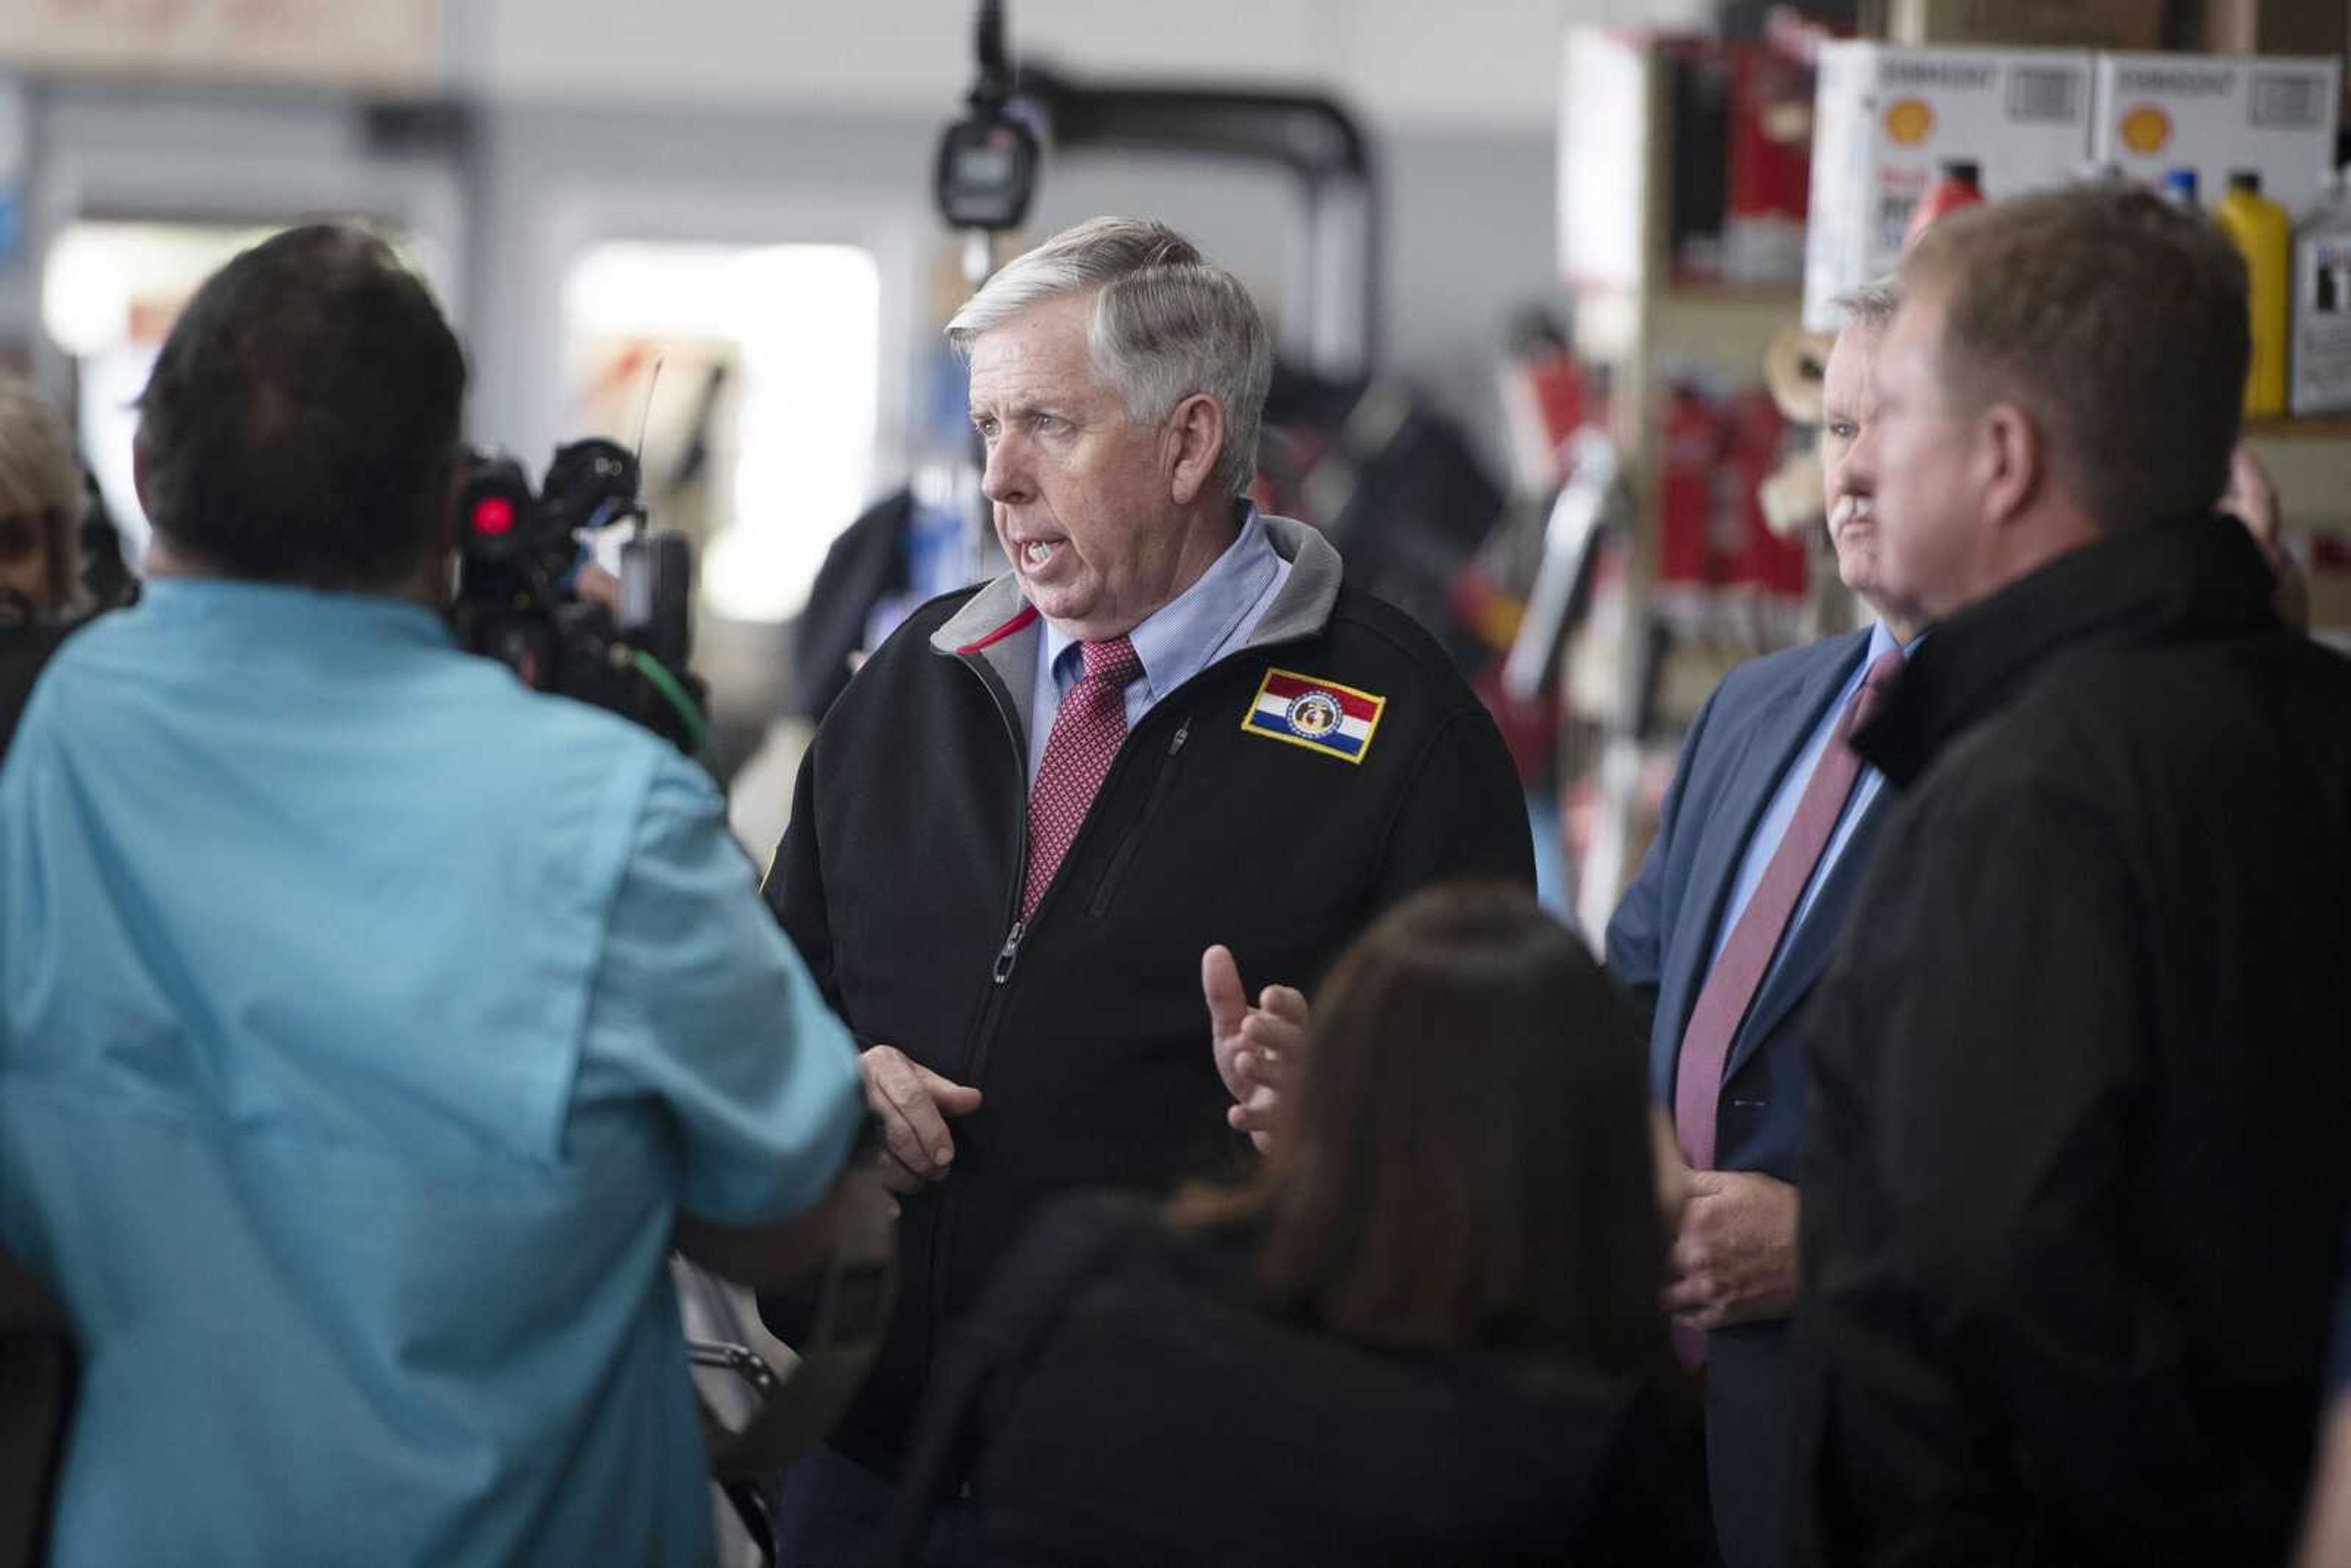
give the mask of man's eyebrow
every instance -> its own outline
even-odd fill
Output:
[[[1041,414],[1048,414],[1065,419],[1072,418],[1068,406],[1051,399],[1016,399],[1002,406],[975,404],[972,411],[975,418],[990,415],[1008,423],[1024,422]]]

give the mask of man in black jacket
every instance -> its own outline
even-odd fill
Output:
[[[830,711],[803,766],[767,894],[832,1003],[856,1031],[903,1209],[899,1302],[873,1376],[831,1446],[786,1478],[781,1548],[787,1561],[859,1562],[879,1550],[893,1472],[946,1333],[1044,1197],[1097,1185],[1157,1190],[1247,1156],[1233,1130],[1258,1131],[1265,1085],[1242,1046],[1260,1023],[1303,1011],[1297,992],[1269,987],[1252,1018],[1237,976],[1307,985],[1373,915],[1424,883],[1469,876],[1531,882],[1531,847],[1514,771],[1495,725],[1428,635],[1395,610],[1346,585],[1338,554],[1312,530],[1247,507],[1271,345],[1244,289],[1163,225],[1103,218],[1061,235],[1001,271],[949,327],[971,365],[971,412],[989,455],[984,483],[1011,573],[924,607],[876,652]]]
[[[2351,946],[2351,668],[2274,618],[2272,574],[2243,530],[2211,515],[2228,472],[2248,353],[2244,271],[2204,219],[2117,185],[2023,197],[1938,225],[1904,266],[1904,300],[1877,360],[1878,422],[1855,455],[1874,482],[1889,574],[1919,589],[1936,628],[1857,745],[1906,793],[1814,1009],[1797,1386],[1802,1545],[1818,1561],[1839,1563],[2274,1563],[2284,1551],[2308,1465],[2351,1172],[2339,1149],[2351,1089],[2345,953]]]

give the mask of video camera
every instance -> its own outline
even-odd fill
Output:
[[[951,227],[997,231],[1017,228],[1024,220],[1035,191],[1040,154],[1037,133],[1012,107],[1016,76],[1006,47],[1002,0],[979,0],[976,22],[977,76],[967,99],[967,114],[946,128],[935,159],[934,195],[940,213]]]
[[[463,533],[459,586],[450,622],[462,646],[506,664],[533,690],[569,696],[622,715],[664,737],[691,756],[705,753],[706,687],[686,668],[691,651],[692,546],[682,532],[647,529],[637,457],[613,441],[591,437],[559,447],[535,496],[526,471],[510,455],[477,450],[469,458],[461,497]],[[622,545],[617,594],[601,597],[580,591],[589,554],[580,536],[630,523],[636,532]]]

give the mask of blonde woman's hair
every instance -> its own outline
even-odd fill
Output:
[[[87,507],[83,475],[66,421],[28,382],[16,376],[0,376],[0,514],[33,516],[38,518],[45,534],[52,611],[66,609],[75,591],[76,537]]]

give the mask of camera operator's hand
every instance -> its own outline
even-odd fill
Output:
[[[946,1122],[976,1112],[983,1099],[978,1090],[957,1084],[914,1062],[897,1048],[878,1044],[861,1052],[861,1065],[868,1104],[883,1124],[885,1147],[881,1165],[884,1185],[898,1194],[913,1193],[946,1178],[956,1147]]]
[[[621,580],[593,562],[590,561],[580,566],[573,580],[573,591],[580,600],[600,605],[616,616],[620,612]]]
[[[822,1199],[802,1213],[775,1224],[746,1228],[720,1225],[684,1213],[678,1218],[673,1239],[674,1248],[698,1267],[723,1279],[762,1291],[782,1291],[807,1284],[845,1235],[873,1228],[877,1214],[894,1218],[895,1204],[886,1192],[887,1178],[860,1166],[843,1170]]]

